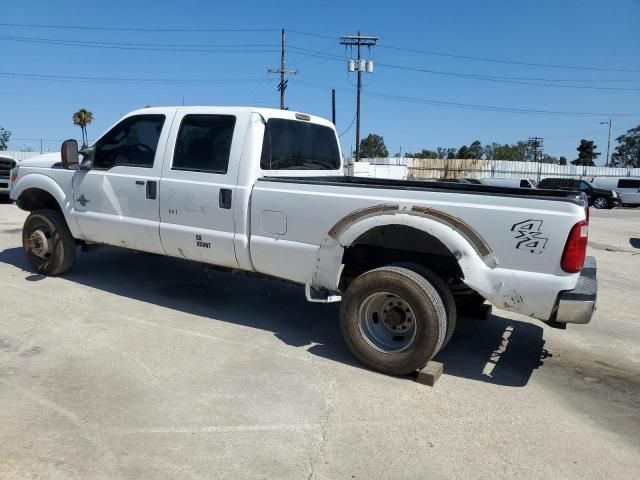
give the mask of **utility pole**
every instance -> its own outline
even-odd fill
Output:
[[[336,100],[335,89],[332,89],[332,121],[335,126],[336,120]]]
[[[379,37],[367,36],[362,36],[359,31],[357,35],[340,35],[340,44],[347,46],[357,46],[357,60],[348,60],[348,71],[352,72],[357,70],[357,89],[356,112],[356,141],[355,162],[360,161],[360,113],[362,82],[362,72],[373,73],[373,61],[369,60],[363,61],[361,54],[361,47],[365,46],[370,49],[376,45]]]
[[[607,154],[605,167],[608,167],[609,165],[610,144],[611,142],[611,133],[612,119],[610,118],[608,122],[600,122],[601,126],[603,124],[608,124],[608,133]]]
[[[539,137],[529,137],[527,144],[533,149],[533,161],[536,162],[538,161],[538,152],[542,153],[543,138]]]
[[[288,74],[296,74],[298,70],[292,69],[288,70],[286,67],[285,57],[286,45],[286,37],[285,30],[284,27],[281,31],[281,60],[279,68],[269,68],[268,73],[280,73],[280,81],[278,85],[278,90],[280,93],[280,108],[283,110],[289,109],[285,105],[285,91],[287,87],[288,83],[286,76]]]

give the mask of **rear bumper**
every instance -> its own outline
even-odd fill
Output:
[[[590,322],[596,307],[597,293],[597,269],[596,262],[594,257],[587,257],[576,287],[572,290],[562,292],[558,295],[557,306],[551,319],[552,322],[561,323],[566,323],[585,324]]]

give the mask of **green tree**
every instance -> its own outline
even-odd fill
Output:
[[[379,135],[375,134],[370,134],[360,142],[360,158],[386,158],[389,154],[387,149],[384,143],[383,137]]]
[[[624,134],[616,138],[618,145],[611,157],[611,166],[638,168],[640,167],[640,125],[630,129]]]
[[[8,144],[9,141],[11,136],[11,132],[7,130],[2,127],[0,127],[0,151],[5,150],[7,150]]]
[[[492,160],[496,158],[495,157],[496,149],[500,147],[499,143],[494,142],[490,144],[488,144],[483,146],[482,151],[484,158],[488,160]]]
[[[481,158],[483,154],[483,150],[481,142],[479,140],[475,140],[475,141],[471,143],[468,149],[468,157],[466,158],[475,159],[479,159]]]
[[[82,108],[80,110],[74,113],[72,118],[74,125],[80,126],[82,133],[82,141],[83,147],[87,146],[88,142],[87,132],[86,128],[92,121],[94,117],[92,112]]]
[[[559,161],[559,165],[567,165],[567,158],[563,156],[560,156]]]
[[[589,166],[595,166],[595,161],[600,154],[599,152],[596,152],[597,147],[594,143],[594,141],[583,139],[582,138],[579,145],[577,148],[578,154],[578,158],[570,162],[574,165]]]
[[[421,152],[413,153],[408,153],[404,156],[414,158],[439,158],[438,153],[434,151],[426,149],[422,149],[422,151]]]
[[[469,147],[466,145],[462,145],[459,149],[457,153],[456,158],[461,159],[468,159],[469,157]]]

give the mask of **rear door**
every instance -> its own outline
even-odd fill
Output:
[[[74,175],[73,186],[74,205],[78,225],[87,240],[156,253],[164,253],[159,239],[159,212],[158,185],[163,161],[162,156],[167,139],[171,119],[164,114],[131,115],[117,124],[96,143],[92,168],[88,170],[77,170]]]
[[[622,203],[627,204],[640,204],[640,179],[618,179],[617,186],[616,190],[620,193],[621,197]]]
[[[231,268],[238,267],[234,247],[234,214],[238,169],[249,112],[239,112],[228,109],[179,109],[175,118],[167,147],[166,160],[163,170],[160,188],[160,236],[166,254]]]

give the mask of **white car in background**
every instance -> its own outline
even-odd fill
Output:
[[[484,178],[479,180],[482,184],[498,186],[517,188],[537,188],[537,183],[533,180],[525,178]]]
[[[597,187],[616,191],[620,195],[622,205],[640,205],[640,177],[593,177],[592,184]]]

